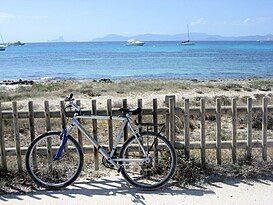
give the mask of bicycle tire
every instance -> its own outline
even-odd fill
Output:
[[[38,178],[34,173],[31,166],[31,160],[30,160],[34,146],[40,142],[38,141],[40,141],[51,136],[60,136],[61,132],[57,132],[51,131],[52,132],[47,132],[37,137],[30,145],[27,151],[26,156],[26,168],[28,173],[33,181],[38,185],[47,189],[60,189],[66,187],[74,182],[77,178],[82,170],[84,158],[82,150],[79,144],[78,143],[72,136],[68,135],[67,138],[68,142],[70,141],[75,147],[76,150],[78,154],[79,159],[77,169],[72,178],[69,179],[69,180],[62,183],[57,184],[51,183],[47,183],[40,180]]]
[[[172,177],[174,174],[176,169],[177,159],[176,153],[174,148],[172,144],[162,135],[158,133],[152,132],[143,132],[138,134],[141,135],[137,138],[141,138],[143,136],[148,135],[159,138],[161,140],[166,144],[169,149],[172,160],[170,169],[168,175],[160,182],[156,184],[152,185],[144,185],[139,183],[135,181],[126,173],[126,169],[124,167],[121,169],[121,173],[126,180],[132,185],[137,188],[141,190],[153,190],[158,189],[165,185]],[[126,148],[136,139],[135,136],[131,136],[124,144],[121,149],[120,154],[120,158],[124,158],[126,154]]]

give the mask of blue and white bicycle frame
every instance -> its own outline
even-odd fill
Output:
[[[71,131],[73,127],[77,127],[88,139],[90,142],[99,152],[101,154],[102,154],[119,172],[122,167],[122,163],[119,162],[131,162],[142,163],[146,162],[150,160],[142,144],[139,139],[139,135],[138,131],[135,131],[132,126],[129,120],[130,116],[132,116],[128,112],[125,117],[121,116],[105,116],[91,115],[87,116],[83,115],[80,115],[80,110],[78,110],[74,115],[71,121],[62,132],[60,137],[61,139],[61,143],[53,159],[54,160],[58,160],[60,157],[65,147],[65,145],[67,141],[67,137]],[[121,121],[121,124],[120,129],[114,141],[112,149],[110,153],[107,152],[94,138],[80,123],[77,119],[83,119],[110,120],[114,120]],[[143,153],[144,158],[140,159],[138,158],[134,159],[122,158],[113,158],[117,148],[117,146],[119,142],[122,137],[124,129],[126,125],[127,123],[129,128],[132,131],[133,135],[138,143],[140,148]]]

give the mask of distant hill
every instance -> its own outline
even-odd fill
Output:
[[[62,37],[64,36],[60,36],[56,39],[50,40],[47,41],[50,42],[65,42],[64,38]]]
[[[93,39],[93,41],[126,41],[130,39],[135,39],[143,41],[178,41],[185,40],[187,39],[187,35],[188,34],[185,33],[181,34],[171,35],[151,34],[143,34],[131,36],[125,36],[113,34],[106,35],[105,37],[97,38]],[[204,33],[191,33],[190,36],[192,41],[259,41],[273,41],[273,36],[272,34],[262,35],[244,36],[232,37],[234,36],[228,37],[217,35],[211,35]]]

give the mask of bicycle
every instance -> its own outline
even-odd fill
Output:
[[[77,178],[82,170],[84,157],[82,149],[79,144],[70,134],[73,127],[77,127],[79,131],[83,133],[94,147],[103,157],[103,164],[107,167],[117,169],[129,183],[137,188],[144,190],[152,190],[160,188],[168,182],[174,174],[176,167],[177,159],[175,150],[173,146],[162,134],[149,131],[148,126],[154,124],[134,122],[138,127],[146,124],[147,130],[143,132],[139,132],[135,129],[133,129],[131,116],[141,114],[142,108],[130,109],[120,108],[119,110],[125,115],[118,116],[81,115],[81,109],[75,102],[72,94],[64,99],[67,105],[65,108],[72,108],[75,112],[71,122],[60,132],[53,131],[47,132],[37,137],[30,145],[26,154],[26,168],[33,181],[40,186],[49,189],[58,189],[63,188],[73,183]],[[109,152],[98,143],[94,138],[81,124],[77,119],[114,120],[121,121],[120,129],[115,138],[111,151]],[[133,135],[125,141],[120,150],[119,155],[117,147],[127,124]]]

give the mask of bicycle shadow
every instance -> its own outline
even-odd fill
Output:
[[[89,197],[98,196],[121,196],[126,195],[131,197],[131,201],[135,204],[146,204],[145,199],[145,195],[169,195],[202,196],[208,194],[216,194],[211,190],[201,186],[183,187],[176,187],[172,186],[163,188],[155,191],[142,191],[135,188],[130,187],[125,180],[121,178],[115,179],[102,178],[104,179],[93,180],[81,182],[76,182],[70,186],[65,189],[59,190],[41,190],[33,191],[28,193],[0,195],[0,202],[2,201],[17,200],[21,201],[29,198],[36,200],[37,203],[45,196],[56,199],[63,198],[64,196],[73,199],[80,195]]]
[[[130,187],[127,183],[123,178],[101,178],[101,179],[86,181],[80,181],[76,182],[72,185],[65,189],[59,190],[39,190],[26,193],[18,191],[19,194],[12,194],[0,195],[0,201],[7,202],[16,200],[23,201],[28,198],[37,203],[44,198],[62,199],[65,197],[69,199],[75,199],[79,196],[93,197],[98,196],[118,196],[122,199],[123,196],[130,196],[132,203],[136,204],[145,205],[146,203],[146,198],[148,195],[159,196],[171,196],[175,195],[194,196],[214,195],[213,187],[217,189],[221,189],[224,187],[221,185],[226,185],[230,186],[237,187],[241,184],[245,184],[252,187],[256,183],[261,183],[267,186],[272,186],[273,178],[250,180],[235,179],[231,179],[220,181],[209,182],[204,186],[197,186],[199,185],[183,187],[173,186],[167,187],[154,191],[141,191],[135,188]]]

